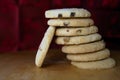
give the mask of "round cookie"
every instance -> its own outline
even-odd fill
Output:
[[[47,10],[45,13],[45,17],[48,18],[70,18],[73,17],[71,18],[76,17],[90,17],[91,15],[91,14],[88,10],[81,8],[63,8],[65,9],[61,9]]]
[[[98,32],[98,28],[95,26],[89,26],[91,27],[87,27],[75,28],[57,28],[55,34],[57,36],[73,36],[86,35]]]
[[[51,42],[53,38],[55,31],[55,27],[49,26],[51,27],[48,27],[47,31],[45,33],[40,45],[36,55],[35,63],[37,67],[41,67],[45,57],[49,48]]]
[[[94,24],[94,21],[91,19],[85,18],[87,19],[83,18],[81,19],[52,19],[48,20],[48,25],[58,27],[72,27],[70,26],[75,27],[81,27],[79,26],[83,27],[87,27],[90,26]]]
[[[94,52],[105,48],[105,44],[103,40],[99,41],[91,43],[84,44],[76,45],[71,45],[63,46],[62,48],[62,52],[70,54],[86,53],[93,52]]]
[[[56,44],[62,45],[66,45],[77,44],[87,43],[100,40],[101,39],[101,35],[97,33],[93,34],[83,36],[79,36],[67,37],[57,37],[56,40]]]
[[[109,58],[102,60],[98,61],[88,62],[71,62],[72,65],[78,68],[85,69],[105,69],[114,67],[116,63],[114,60],[115,59],[110,58]]]
[[[74,55],[70,54],[67,55],[67,59],[73,61],[92,61],[104,59],[109,57],[110,55],[110,51],[108,49],[105,49],[95,52],[84,54],[78,54]]]

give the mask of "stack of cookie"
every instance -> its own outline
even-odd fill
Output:
[[[62,52],[67,53],[67,59],[70,60],[71,60],[71,64],[79,68],[86,69],[101,69],[110,68],[114,66],[115,65],[115,61],[111,58],[108,56],[110,56],[110,52],[105,46],[104,40],[103,42],[101,35],[98,33],[98,29],[95,25],[94,27],[94,22],[91,18],[90,20],[91,13],[88,11],[84,9],[81,9],[73,8],[71,9],[62,9],[50,10],[46,11],[45,16],[46,14],[46,18],[53,18],[49,20],[48,21],[48,25],[55,27],[57,27],[55,35],[58,36],[56,40],[56,43],[59,45],[63,45],[62,50]]]

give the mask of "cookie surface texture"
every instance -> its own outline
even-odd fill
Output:
[[[61,9],[47,10],[45,13],[45,17],[48,18],[67,18],[80,17],[90,17],[91,15],[91,14],[88,10],[81,8],[65,8],[67,9],[63,8],[65,9]]]
[[[90,27],[76,28],[57,28],[55,34],[57,36],[73,36],[86,35],[98,32],[98,28],[95,26],[90,26]]]
[[[68,46],[63,46],[62,48],[62,52],[70,54],[74,54],[83,53],[87,53],[97,51],[105,48],[105,44],[103,40],[99,41],[91,43],[84,44],[76,45],[68,45],[70,46],[66,45]]]
[[[93,34],[92,34],[84,36],[80,36],[68,37],[57,37],[56,42],[57,44],[61,45],[65,45],[78,44],[87,43],[100,40],[101,39],[101,35],[97,33]]]
[[[114,67],[116,63],[114,60],[115,59],[109,58],[106,59],[98,61],[88,62],[71,62],[72,65],[79,68],[84,69],[105,69]]]
[[[67,59],[73,61],[92,61],[104,59],[109,57],[110,55],[110,51],[108,49],[105,49],[95,52],[84,54],[71,55],[69,54],[67,55]]]
[[[47,52],[49,48],[51,42],[53,38],[55,31],[55,27],[49,26],[51,27],[48,27],[47,31],[46,31],[44,36],[42,40],[38,50],[37,53],[35,61],[36,66],[41,67],[45,57],[46,57]]]
[[[47,21],[48,25],[52,26],[61,27],[81,27],[79,26],[83,27],[87,27],[90,26],[94,24],[94,21],[91,19],[50,19],[49,21],[48,19],[48,23]]]

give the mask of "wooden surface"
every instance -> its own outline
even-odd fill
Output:
[[[117,66],[111,69],[101,70],[85,70],[79,69],[69,64],[69,62],[65,59],[65,55],[58,50],[49,50],[49,51],[45,60],[43,68],[37,68],[34,63],[35,55],[36,55],[36,51],[27,51],[12,53],[1,53],[0,56],[0,80],[120,80],[120,51],[111,51],[111,57],[112,57],[116,60],[117,64]]]

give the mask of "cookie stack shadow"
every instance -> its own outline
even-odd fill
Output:
[[[46,11],[45,16],[46,14],[46,18],[52,18],[48,20],[48,25],[51,26],[56,27],[56,31],[55,34],[57,37],[55,42],[59,45],[63,45],[62,48],[62,52],[67,54],[66,58],[71,61],[71,63],[72,65],[82,69],[103,69],[110,68],[115,66],[115,62],[114,59],[110,58],[110,53],[109,49],[106,48],[104,40],[103,40],[101,35],[98,32],[98,27],[94,25],[94,21],[89,17],[91,17],[91,13],[88,11],[84,9],[80,9],[75,8],[71,9],[66,9],[50,10]]]

